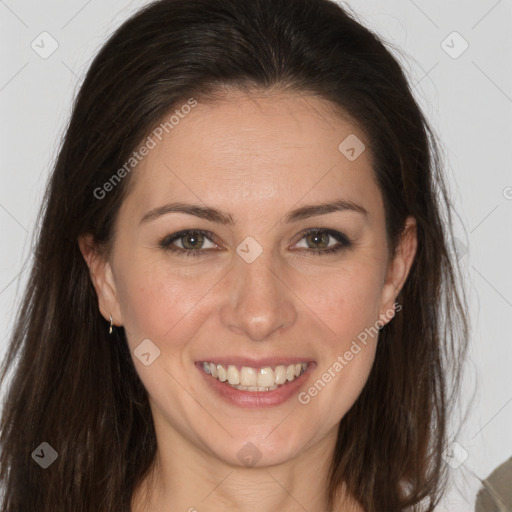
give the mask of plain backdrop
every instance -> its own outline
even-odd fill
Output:
[[[457,215],[455,242],[470,300],[471,346],[464,382],[462,407],[456,417],[467,411],[467,419],[455,440],[458,444],[450,466],[453,486],[439,510],[443,512],[472,512],[480,482],[496,467],[512,455],[512,387],[511,383],[512,341],[509,322],[512,317],[512,279],[510,269],[512,258],[512,40],[512,0],[449,1],[445,0],[355,0],[342,3],[356,13],[359,20],[387,40],[405,68],[417,99],[441,140],[446,170]],[[87,0],[0,0],[0,110],[0,230],[0,316],[3,334],[0,340],[0,357],[4,357],[28,271],[27,261],[33,242],[32,236],[45,185],[55,159],[70,111],[71,104],[91,60],[110,33],[146,2],[141,0]]]

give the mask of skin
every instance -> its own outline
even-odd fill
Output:
[[[96,251],[89,234],[78,239],[81,251],[90,269],[102,316],[124,326],[136,369],[149,394],[158,443],[157,461],[150,475],[135,492],[132,511],[293,511],[301,509],[327,512],[326,491],[327,473],[340,421],[360,395],[374,361],[377,335],[315,396],[304,406],[295,396],[278,406],[247,409],[228,404],[214,393],[194,365],[194,361],[213,361],[227,355],[286,358],[300,356],[317,364],[299,391],[306,391],[349,348],[358,335],[381,319],[386,323],[412,263],[417,245],[414,218],[409,218],[394,258],[389,257],[382,196],[373,176],[370,151],[366,150],[354,161],[349,161],[337,148],[348,135],[354,134],[369,147],[367,137],[353,122],[334,113],[327,102],[317,97],[282,93],[250,95],[239,92],[210,103],[200,103],[144,158],[133,172],[131,188],[118,213],[113,246],[108,256]],[[169,213],[142,224],[141,219],[149,210],[174,201],[214,207],[232,215],[236,223],[229,227],[184,213]],[[211,230],[216,239],[203,238],[204,255],[193,257],[170,253],[158,245],[162,238],[185,229]],[[367,215],[346,209],[286,224],[283,217],[294,208],[339,200],[348,200],[365,208]],[[301,234],[312,227],[344,233],[354,244],[334,254],[314,254],[323,248],[338,245],[337,239],[318,240]],[[146,367],[132,353],[148,337],[160,349],[160,356]],[[248,263],[235,252],[238,245],[250,235],[264,250],[254,262]],[[262,456],[254,467],[245,466],[236,455],[250,441]],[[336,510],[363,511],[348,495],[341,494]],[[190,237],[173,242],[176,248],[190,247]]]

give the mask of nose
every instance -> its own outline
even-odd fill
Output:
[[[297,312],[293,302],[294,294],[284,281],[284,274],[283,269],[278,262],[273,261],[272,254],[264,250],[260,256],[252,263],[248,263],[241,258],[236,257],[227,282],[227,288],[226,299],[220,310],[222,324],[232,331],[253,341],[267,341],[276,331],[288,329],[296,322]]]

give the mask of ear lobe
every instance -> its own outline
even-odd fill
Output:
[[[394,304],[409,274],[417,249],[417,223],[413,216],[409,216],[406,220],[393,259],[389,262],[388,269],[382,293],[380,317],[383,319],[383,326],[391,319],[389,311],[394,309]]]
[[[103,317],[110,323],[110,315],[112,315],[112,320],[115,325],[122,325],[123,321],[117,297],[117,292],[110,264],[104,256],[98,249],[91,234],[78,236],[78,244],[83,257],[89,269],[90,277],[98,298],[99,309]]]

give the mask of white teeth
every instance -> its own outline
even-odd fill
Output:
[[[244,386],[240,385],[234,387],[237,389],[243,391],[270,391],[276,389],[278,387],[275,383],[274,385],[269,387],[251,386]]]
[[[227,380],[227,372],[225,368],[221,365],[217,365],[218,379],[219,381],[224,382]]]
[[[204,362],[202,365],[204,372],[222,382],[225,382],[235,388],[244,391],[269,391],[274,389],[301,376],[308,369],[308,363],[300,363],[285,365],[279,365],[274,368],[270,367],[255,368],[244,366],[239,370],[235,365],[225,365],[208,362]]]
[[[257,372],[254,368],[246,367],[242,367],[241,370],[240,384],[245,387],[255,387],[258,383],[258,376]]]
[[[240,383],[240,374],[238,370],[235,366],[229,364],[227,373],[227,377],[229,384],[234,385],[239,385]]]
[[[280,366],[277,366],[274,373],[275,373],[275,380],[276,384],[280,385],[285,383],[286,381],[286,367],[282,365],[278,365]]]
[[[259,369],[257,380],[257,385],[260,387],[269,387],[275,384],[274,371],[269,367]]]

